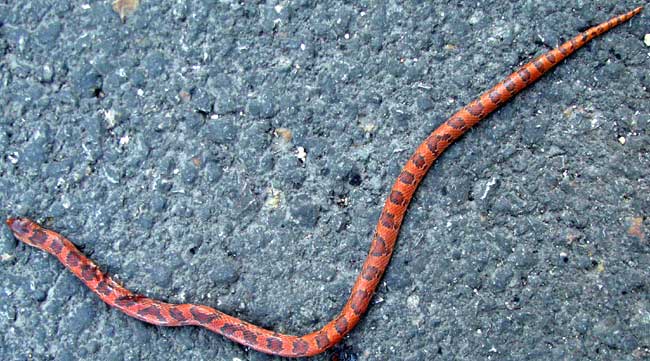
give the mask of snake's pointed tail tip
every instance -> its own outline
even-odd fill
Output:
[[[642,6],[640,6],[636,8],[632,11],[635,15],[639,13],[643,10],[644,7]]]

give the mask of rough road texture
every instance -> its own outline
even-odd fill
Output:
[[[9,214],[48,213],[53,228],[62,229],[111,272],[139,282],[140,292],[172,301],[207,303],[282,332],[310,331],[339,309],[366,250],[368,239],[385,193],[409,151],[436,125],[455,109],[502,76],[510,55],[513,68],[532,45],[555,45],[564,34],[572,34],[627,8],[581,9],[573,15],[545,8],[518,9],[522,24],[501,22],[473,8],[399,9],[389,7],[308,8],[289,4],[249,9],[228,5],[210,11],[214,20],[194,18],[207,10],[143,7],[121,28],[101,4],[82,9],[1,9],[3,59],[2,170],[3,194]],[[647,210],[647,114],[640,105],[647,100],[647,61],[640,34],[630,30],[599,46],[593,44],[548,78],[500,112],[449,151],[424,182],[409,215],[391,268],[368,316],[346,342],[345,356],[367,359],[483,358],[642,358],[648,345],[648,244],[643,223]],[[164,330],[133,323],[103,306],[45,260],[37,270],[27,252],[4,233],[2,303],[5,358],[67,359],[263,358],[198,331]],[[586,52],[617,58],[612,63],[583,59]],[[293,131],[291,142],[271,134],[280,127]],[[571,29],[541,29],[550,18],[554,24],[576,24]],[[151,31],[178,39],[155,42]],[[485,7],[502,15],[515,9]],[[81,345],[78,349],[65,348],[71,340]],[[473,45],[471,34],[487,41]],[[648,28],[642,16],[638,29]]]

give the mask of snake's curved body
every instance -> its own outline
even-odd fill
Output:
[[[535,81],[565,58],[594,38],[628,20],[641,11],[641,7],[587,30],[558,47],[536,58],[513,73],[454,114],[427,137],[419,146],[403,168],[390,192],[379,218],[369,252],[347,302],[339,314],[322,328],[309,334],[301,336],[287,335],[268,330],[228,315],[208,306],[192,304],[172,304],[135,294],[122,286],[105,273],[91,260],[84,255],[69,241],[58,233],[43,228],[27,218],[11,218],[6,221],[14,235],[22,242],[41,249],[55,256],[93,292],[106,303],[130,316],[151,324],[162,326],[201,326],[226,337],[233,341],[261,352],[288,357],[310,356],[321,353],[336,344],[355,327],[368,307],[370,301],[389,263],[405,213],[417,187],[433,163],[446,148],[478,122]]]

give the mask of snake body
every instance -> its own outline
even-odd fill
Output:
[[[27,218],[10,218],[6,222],[17,239],[52,254],[105,303],[136,319],[158,326],[200,326],[260,352],[287,357],[301,357],[319,354],[336,344],[355,327],[368,307],[372,297],[388,265],[408,206],[418,186],[433,163],[447,147],[477,123],[535,81],[565,58],[594,38],[630,19],[641,11],[643,7],[639,7],[587,30],[556,48],[539,56],[510,75],[451,116],[422,142],[406,163],[394,184],[384,205],[373,237],[368,255],[352,288],[350,296],[340,313],[320,329],[303,336],[287,335],[268,330],[231,316],[205,305],[189,304],[172,304],[135,294],[119,284],[82,253],[68,239],[53,231],[45,229]]]

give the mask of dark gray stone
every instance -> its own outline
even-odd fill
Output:
[[[307,228],[312,228],[316,226],[319,216],[319,206],[312,204],[308,204],[300,203],[291,208],[291,215],[294,221],[301,226]]]
[[[204,126],[203,131],[207,140],[209,140],[218,144],[228,144],[233,142],[237,139],[237,135],[238,131],[237,127],[228,120],[211,120]]]
[[[72,79],[76,95],[82,98],[88,98],[96,96],[98,91],[102,88],[102,77],[91,65],[84,65],[72,73]]]

